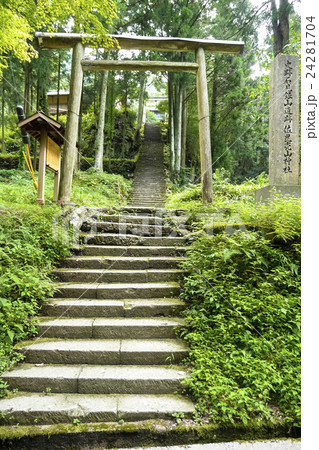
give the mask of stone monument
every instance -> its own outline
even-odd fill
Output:
[[[300,197],[301,192],[300,179],[299,136],[299,57],[294,55],[277,55],[272,64],[270,78],[269,117],[269,185],[256,191],[255,196],[256,202],[264,201],[270,198],[274,191],[282,195]]]

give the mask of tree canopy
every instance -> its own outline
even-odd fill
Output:
[[[7,56],[9,52],[21,61],[29,61],[38,54],[32,43],[33,37],[33,32],[37,30],[56,31],[69,27],[70,31],[81,32],[88,32],[95,35],[99,43],[106,45],[108,41],[107,32],[116,16],[116,5],[114,0],[25,0],[22,2],[19,0],[0,0],[0,70],[7,66]]]

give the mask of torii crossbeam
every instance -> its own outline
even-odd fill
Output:
[[[212,185],[212,169],[208,94],[206,74],[205,52],[238,55],[242,54],[244,46],[242,41],[207,40],[170,37],[126,36],[110,35],[114,40],[114,45],[110,48],[132,50],[143,50],[171,52],[195,52],[195,63],[182,63],[150,61],[98,61],[84,60],[84,47],[97,47],[96,41],[89,35],[73,33],[50,33],[38,32],[34,34],[39,42],[40,47],[44,49],[73,48],[70,91],[64,150],[62,165],[59,201],[70,202],[73,169],[76,155],[76,143],[77,137],[83,74],[83,70],[130,70],[192,72],[197,74],[197,86],[199,129],[201,167],[202,197],[204,203],[211,203],[213,198]]]

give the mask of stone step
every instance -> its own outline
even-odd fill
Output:
[[[152,194],[146,189],[135,188],[131,193],[129,199],[134,198],[139,198],[142,200],[152,201],[160,199],[164,201],[165,201],[166,197],[166,191],[163,189],[158,189],[156,185],[156,193]]]
[[[167,299],[136,299],[114,300],[92,299],[74,299],[51,299],[43,304],[42,309],[42,315],[48,316],[81,317],[144,317],[167,316],[173,315],[178,316],[185,307],[184,303],[179,299],[175,299],[171,298]]]
[[[144,190],[138,189],[134,189],[129,198],[130,199],[134,198],[143,200],[151,202],[152,201],[161,200],[164,202],[166,198],[166,194],[165,190],[157,190],[157,193],[153,195],[150,195],[149,191],[142,189]]]
[[[104,365],[45,365],[21,364],[12,370],[5,372],[2,376],[3,380],[8,383],[11,390],[16,389],[27,392],[46,392],[50,389],[51,393],[108,394],[167,394],[180,393],[183,389],[181,382],[187,375],[183,368],[179,367],[132,365],[114,365],[110,366]]]
[[[166,220],[161,217],[156,217],[139,214],[140,215],[122,214],[97,214],[95,217],[97,220],[106,222],[125,223],[133,224],[156,225],[161,225],[165,224]]]
[[[100,283],[55,283],[55,290],[54,298],[79,298],[112,299],[120,299],[157,298],[178,297],[180,292],[180,287],[179,283],[173,282],[168,282],[164,283],[110,283],[106,284]]]
[[[156,206],[157,204],[164,205],[165,201],[165,196],[156,196],[151,197],[146,193],[141,193],[133,195],[129,199],[129,203],[134,204],[132,203],[138,204],[145,203],[149,205]],[[141,203],[137,203],[140,202],[142,202]]]
[[[145,215],[157,216],[158,215],[162,216],[164,212],[165,213],[169,213],[175,211],[173,210],[168,210],[164,208],[147,207],[141,206],[135,205],[137,206],[129,206],[121,207],[120,210],[122,212],[131,213],[129,214],[134,214],[138,213],[139,214],[143,213]]]
[[[134,270],[124,270],[102,269],[55,269],[51,272],[59,281],[77,283],[130,283],[149,283],[177,281],[181,279],[182,275],[186,273],[184,270],[176,269],[164,269]]]
[[[189,247],[176,246],[134,246],[126,247],[128,246],[98,245],[87,245],[89,246],[78,247],[74,247],[73,250],[76,253],[80,253],[84,256],[106,256],[133,257],[139,257],[162,256],[160,257],[169,256],[184,256]]]
[[[93,233],[89,234],[79,234],[80,242],[87,244],[100,245],[119,245],[134,246],[138,245],[145,246],[183,246],[186,242],[185,237],[150,237],[122,234],[102,233],[96,234]]]
[[[101,338],[110,339],[170,339],[176,336],[175,330],[185,325],[183,319],[177,318],[158,317],[150,318],[126,318],[120,317],[112,318],[55,318],[45,317],[40,319],[38,326],[39,330],[39,336],[42,338],[53,338],[86,339],[103,339]]]
[[[123,270],[132,269],[136,270],[159,269],[176,269],[183,260],[182,257],[129,257],[112,256],[106,257],[101,256],[89,257],[81,256],[77,257],[73,256],[63,260],[62,265],[64,267],[70,268],[85,269],[125,269]]]
[[[172,413],[181,412],[187,418],[191,417],[194,412],[194,405],[189,399],[178,395],[114,395],[92,394],[53,394],[21,393],[9,398],[0,399],[0,409],[2,416],[0,424],[13,425],[17,423],[21,425],[40,425],[60,423],[67,423],[72,424],[75,418],[81,423],[104,422],[117,422],[121,419],[125,421],[135,421],[151,419],[172,419]]]
[[[95,364],[120,365],[118,364],[150,365],[177,364],[187,357],[189,349],[185,342],[179,339],[88,339],[84,340],[80,339],[44,339],[40,338],[33,341],[27,341],[18,344],[15,349],[24,355],[26,363],[39,364]]]
[[[102,233],[115,233],[123,235],[124,234],[139,236],[148,236],[163,237],[170,236],[174,237],[182,234],[180,233],[182,232],[173,230],[170,226],[166,225],[159,225],[133,224],[127,223],[105,222],[98,221],[93,223],[92,228],[93,232]]]

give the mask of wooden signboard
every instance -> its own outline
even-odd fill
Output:
[[[61,154],[60,147],[64,140],[64,129],[62,124],[53,119],[42,111],[38,111],[38,112],[18,123],[18,126],[35,138],[40,141],[39,159],[38,178],[38,189],[37,204],[45,204],[44,194],[45,178],[45,169],[47,168],[55,173],[54,182],[54,190],[53,201],[57,202],[58,198],[59,185],[60,179],[60,164]]]
[[[46,167],[50,170],[54,172],[58,172],[60,168],[60,159],[61,151],[60,146],[53,141],[49,136],[47,140],[46,162]]]

